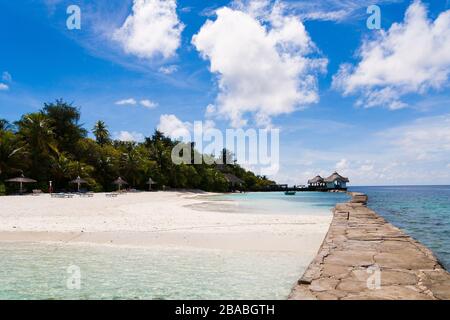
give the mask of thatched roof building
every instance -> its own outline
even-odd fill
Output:
[[[313,189],[322,190],[331,190],[336,189],[340,190],[344,189],[345,190],[347,188],[346,183],[348,183],[349,179],[345,177],[342,176],[336,172],[335,172],[327,178],[323,178],[319,175],[309,180],[308,181],[308,186]]]
[[[348,181],[350,180],[346,177],[341,176],[341,175],[336,172],[333,173],[333,174],[323,180],[327,183],[331,183],[336,181],[346,183],[350,182]]]
[[[348,181],[350,180],[346,177],[341,176],[341,175],[336,172],[333,173],[333,174],[328,177],[324,179],[324,181],[326,184],[326,188],[329,189],[345,189],[347,188],[346,183],[350,182]]]
[[[308,181],[308,185],[317,185],[322,184],[324,183],[324,179],[319,175],[317,175],[317,176],[309,180]]]

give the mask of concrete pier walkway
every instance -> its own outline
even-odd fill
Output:
[[[316,299],[321,300],[334,299],[450,299],[450,275],[441,265],[430,250],[389,223],[373,211],[366,207],[367,196],[360,193],[351,193],[353,200],[344,204],[338,204],[334,210],[334,215],[330,228],[316,257],[291,292],[289,299],[293,300],[304,299]]]

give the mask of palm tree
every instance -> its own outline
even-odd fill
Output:
[[[110,142],[110,134],[105,123],[105,122],[98,120],[100,121],[97,121],[93,129],[93,134],[95,135],[97,143],[102,146]]]
[[[10,123],[5,119],[0,119],[0,131],[5,131],[10,129],[11,127]]]
[[[19,145],[17,140],[15,136],[12,132],[8,131],[0,131],[0,176],[7,174],[8,172],[12,172],[19,171],[18,165],[22,164],[21,158],[24,154],[24,147]]]
[[[31,158],[31,164],[30,169],[33,176],[38,179],[47,178],[48,174],[48,170],[51,165],[52,156],[58,156],[58,151],[54,137],[53,131],[49,121],[45,114],[41,113],[33,113],[22,116],[21,120],[17,121],[16,124],[18,128],[17,135],[19,139],[25,146]]]
[[[20,172],[39,181],[39,188],[46,188],[46,181],[51,179],[58,188],[67,188],[71,180],[79,175],[85,179],[94,191],[107,190],[111,187],[111,181],[120,175],[136,187],[146,187],[148,176],[156,180],[160,186],[200,188],[210,191],[225,191],[229,186],[221,171],[231,173],[243,180],[250,189],[261,189],[266,185],[273,183],[265,177],[256,176],[233,162],[234,155],[226,149],[219,155],[229,165],[215,166],[211,162],[195,165],[175,165],[171,159],[172,148],[180,141],[175,141],[156,130],[151,137],[147,137],[143,143],[112,141],[107,127],[103,121],[97,121],[92,130],[96,140],[86,137],[86,132],[79,123],[80,110],[58,99],[56,103],[48,104],[39,112],[26,114],[18,121],[12,124],[0,118],[0,181]],[[191,143],[191,156],[198,156],[198,152]],[[5,193],[5,186],[0,182],[0,193]],[[210,155],[214,160],[216,155]]]
[[[62,182],[70,180],[70,178],[80,175],[79,166],[80,168],[79,162],[75,161],[71,159],[69,154],[63,152],[58,154],[58,156],[53,158],[52,165],[52,178],[55,182],[54,186],[61,186]]]
[[[123,147],[124,151],[120,160],[120,170],[123,174],[128,179],[132,186],[136,186],[139,178],[141,170],[143,166],[143,159],[139,151],[134,142],[126,142]]]
[[[65,151],[77,154],[77,141],[86,136],[87,132],[79,123],[81,115],[79,109],[65,102],[60,98],[53,103],[45,103],[41,112],[46,116],[54,134],[54,138],[57,142],[60,148]]]
[[[16,124],[18,127],[18,137],[25,141],[32,150],[38,152],[44,152],[46,151],[55,150],[54,136],[52,128],[46,116],[42,113],[31,113],[23,116]]]

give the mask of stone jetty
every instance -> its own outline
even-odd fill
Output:
[[[383,299],[406,299],[411,300],[450,299],[450,275],[442,266],[430,250],[388,222],[366,206],[368,200],[366,195],[359,193],[350,193],[352,199],[347,203],[337,205],[333,211],[334,216],[328,232],[316,257],[309,266],[290,294],[289,299],[294,300],[312,299],[317,300]]]

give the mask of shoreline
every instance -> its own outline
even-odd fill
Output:
[[[85,290],[77,294],[59,287],[57,283],[40,289],[36,283],[30,284],[24,297],[35,298],[67,298],[104,297],[113,298],[117,295],[124,298],[146,297],[159,298],[160,288],[166,288],[163,298],[194,299],[198,298],[217,299],[286,299],[298,274],[303,272],[314,257],[329,227],[332,215],[328,209],[326,215],[312,215],[306,209],[299,215],[290,214],[278,208],[270,212],[261,209],[260,213],[248,210],[236,201],[208,200],[206,196],[183,192],[128,193],[114,198],[108,198],[101,194],[91,197],[53,198],[47,195],[14,197],[0,197],[0,266],[7,278],[0,277],[0,284],[10,289],[11,295],[3,292],[5,299],[14,298],[18,291],[9,279],[26,284],[29,279],[45,279],[50,276],[66,277],[66,269],[61,267],[74,264],[82,268],[84,273],[96,278],[110,278],[109,270],[103,270],[104,262],[115,266],[123,273],[116,279],[117,285],[129,288],[130,293],[116,294],[114,288],[105,292],[103,286],[86,283]],[[141,263],[141,268],[136,268],[136,262]]]
[[[348,193],[353,197],[349,202],[336,205],[333,211],[333,219],[323,242],[316,256],[292,290],[288,300],[330,300],[375,299],[446,300],[450,299],[450,273],[445,270],[432,251],[388,222],[366,206],[367,196],[361,193]]]
[[[147,248],[160,247],[182,247],[186,248],[273,252],[291,252],[297,254],[305,253],[306,265],[312,260],[324,237],[331,221],[331,215],[325,216],[308,215],[296,216],[285,214],[249,213],[237,208],[234,202],[226,200],[209,201],[204,195],[217,195],[213,193],[200,194],[191,192],[168,191],[166,192],[138,193],[125,194],[111,199],[99,194],[91,198],[58,199],[45,195],[0,198],[0,205],[4,209],[0,213],[0,242],[43,242],[127,246]]]
[[[265,231],[235,232],[212,232],[181,232],[177,231],[139,232],[58,232],[23,231],[0,231],[0,243],[36,243],[62,245],[111,246],[116,247],[150,249],[158,248],[196,250],[217,250],[251,252],[273,252],[303,254],[313,259],[317,246],[312,245],[309,249],[303,248],[301,252],[297,243],[301,240],[305,243],[319,244],[323,238],[322,234],[308,234],[303,237],[292,235],[269,234]]]

